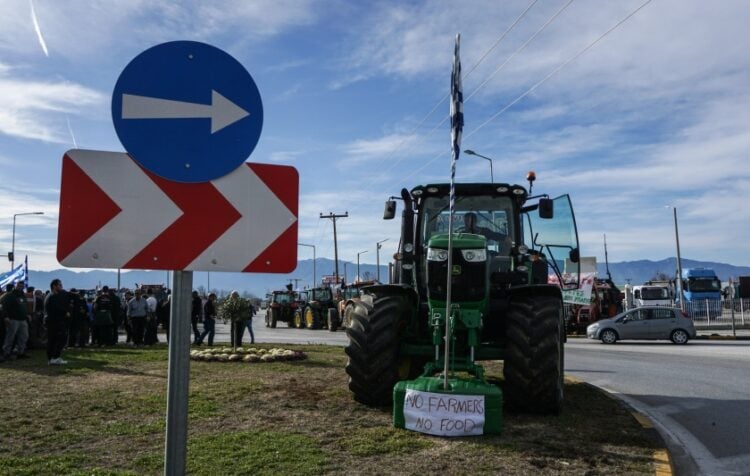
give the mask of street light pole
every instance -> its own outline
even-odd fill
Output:
[[[13,270],[15,261],[15,240],[16,218],[17,216],[28,215],[43,215],[45,212],[26,212],[22,213],[18,213],[13,215],[12,239],[12,248],[10,257],[11,265],[11,270]]]
[[[358,283],[361,281],[360,270],[360,255],[365,253],[369,250],[365,250],[357,253],[357,281]]]
[[[376,245],[376,255],[377,275],[377,280],[379,284],[380,282],[380,268],[379,255],[379,251],[382,247],[382,243],[388,240],[387,238],[385,239],[377,242]]]
[[[676,207],[672,206],[673,210],[676,243],[677,263],[677,270],[678,274],[677,279],[679,285],[680,307],[683,312],[685,308],[683,291],[682,276],[682,271],[680,249],[678,228],[677,215]]]
[[[473,150],[467,149],[468,150],[464,150],[464,153],[469,155],[473,155],[487,160],[490,162],[491,178],[491,183],[495,184],[494,183],[493,166],[493,161],[492,159],[481,154],[477,153]]]
[[[308,244],[298,243],[299,246],[311,247],[313,250],[313,288],[317,286],[316,275],[316,249],[315,245]]]

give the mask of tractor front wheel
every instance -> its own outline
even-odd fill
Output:
[[[509,310],[506,333],[507,337],[507,355],[504,363],[505,395],[512,405],[526,412],[543,414],[560,413],[563,400],[563,382],[564,374],[562,304],[558,297],[522,296],[512,299]]]
[[[276,328],[278,319],[281,312],[281,310],[279,309],[272,309],[272,311],[270,317],[270,321],[269,323],[271,328]]]
[[[319,329],[319,320],[316,312],[311,306],[306,306],[304,313],[304,324],[307,329]]]
[[[384,296],[374,300],[372,306],[364,300],[355,303],[351,316],[351,325],[345,329],[350,341],[345,349],[348,359],[346,371],[349,376],[349,389],[354,395],[355,400],[369,406],[384,406],[391,403],[393,387],[399,379],[399,321],[409,313],[408,303],[401,296]]]
[[[298,329],[300,329],[304,327],[304,321],[303,312],[301,309],[297,309],[294,313],[293,320],[293,326]]]

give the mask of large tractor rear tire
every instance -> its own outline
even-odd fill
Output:
[[[344,349],[349,358],[345,370],[349,376],[349,389],[354,395],[355,400],[369,406],[384,406],[391,403],[393,387],[399,379],[399,321],[410,311],[406,300],[400,296],[384,296],[374,300],[372,305],[363,300],[356,303],[351,314],[351,325],[345,329],[349,338],[349,345]]]
[[[522,296],[512,299],[508,313],[507,330],[507,354],[504,365],[505,395],[511,405],[525,412],[544,414],[556,414],[560,412],[563,400],[563,383],[564,373],[562,305],[560,300],[554,297]]]

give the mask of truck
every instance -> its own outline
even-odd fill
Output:
[[[673,302],[670,287],[664,284],[647,284],[633,286],[633,303],[634,307],[651,306],[672,306]]]
[[[682,296],[678,294],[675,301],[678,306],[683,298],[684,299],[685,309],[688,313],[690,317],[705,317],[714,318],[720,316],[722,312],[721,305],[722,289],[720,280],[712,268],[687,268],[682,270]]]

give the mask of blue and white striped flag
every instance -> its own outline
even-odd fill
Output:
[[[19,281],[25,281],[26,277],[26,269],[24,264],[20,264],[10,271],[5,273],[0,274],[0,287],[4,291],[5,286],[8,284],[14,284]]]
[[[450,345],[450,325],[452,306],[451,302],[452,296],[452,251],[453,221],[455,209],[455,178],[456,164],[459,158],[461,137],[464,122],[463,113],[463,98],[461,81],[460,48],[460,34],[456,34],[454,58],[451,80],[451,99],[450,103],[451,135],[452,154],[449,203],[450,207],[450,217],[448,229],[448,245],[446,299],[444,349],[444,388],[448,390],[448,380]]]
[[[463,108],[463,100],[461,76],[460,51],[460,34],[456,34],[453,67],[451,77],[451,96],[450,107],[452,156],[451,169],[450,196],[450,207],[451,219],[453,215],[455,202],[455,187],[454,183],[455,177],[456,163],[459,157],[462,131],[464,123]]]

